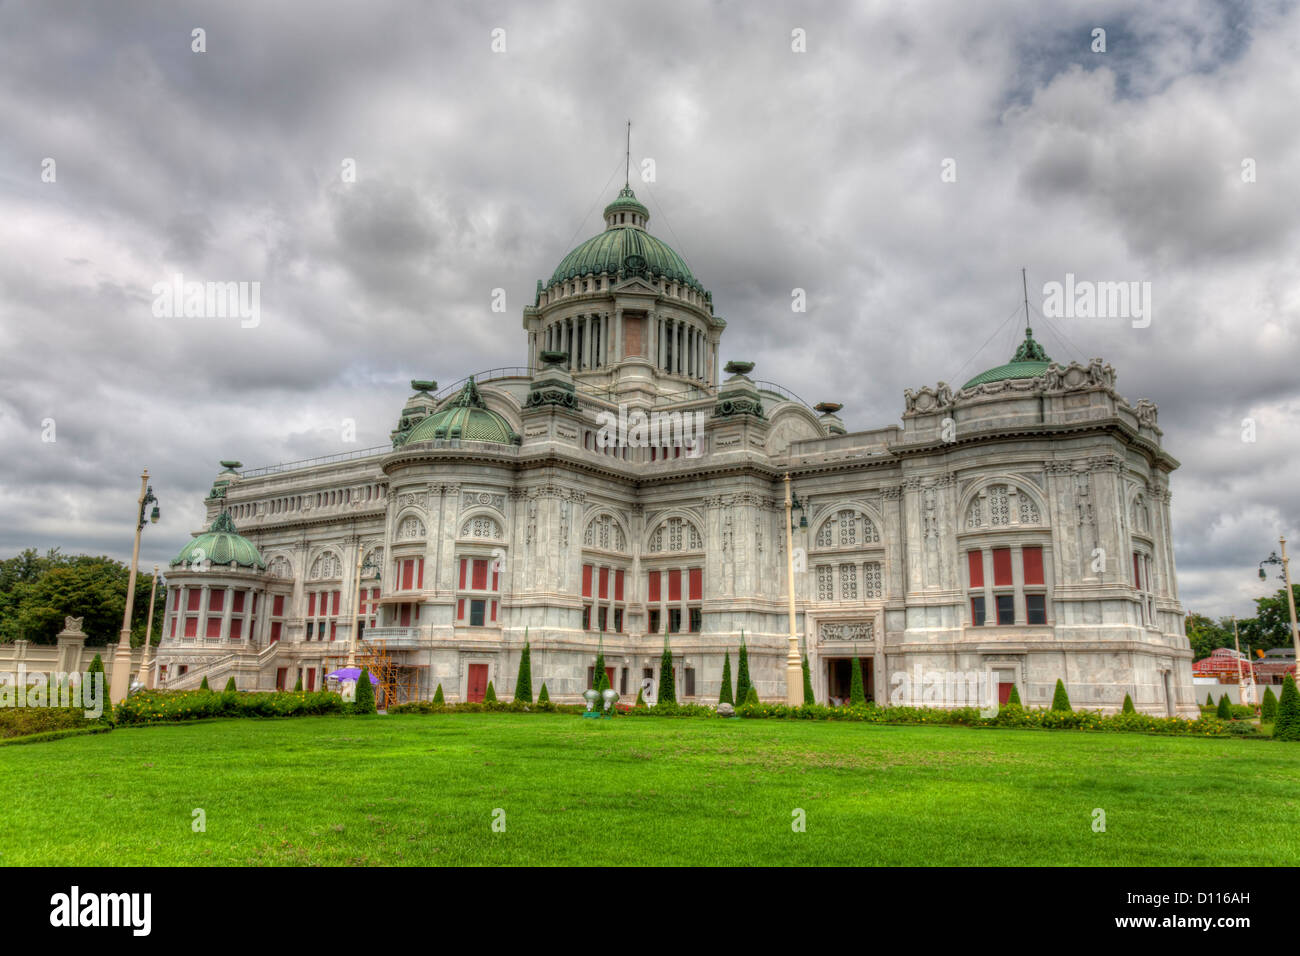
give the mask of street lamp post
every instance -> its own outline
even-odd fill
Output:
[[[133,608],[134,594],[141,535],[147,521],[158,522],[160,511],[148,480],[149,474],[146,468],[141,477],[141,489],[138,501],[138,511],[124,612],[123,624],[112,668],[110,701],[115,705],[128,697],[131,672],[130,627]],[[146,510],[151,502],[154,506],[147,520]]]
[[[1286,548],[1286,539],[1283,535],[1279,540],[1282,553],[1280,559],[1275,552],[1260,563],[1259,573],[1261,580],[1267,577],[1263,564],[1281,564],[1289,608],[1291,632],[1293,640],[1293,646],[1296,652],[1296,662],[1297,676],[1300,677],[1300,629],[1297,625],[1297,615],[1294,594],[1289,573],[1289,559]]]
[[[803,688],[802,667],[798,647],[798,637],[796,631],[796,620],[792,508],[797,504],[792,495],[789,472],[784,475],[786,532],[788,615],[789,632],[788,636],[786,701],[789,706],[799,706],[803,704]],[[807,522],[806,516],[801,516],[801,526],[806,528]],[[802,504],[798,505],[802,512]]]
[[[160,567],[155,563],[153,571],[153,577],[145,640],[140,668],[140,681],[146,689],[150,689],[152,685],[152,675],[149,660],[149,655],[151,647],[151,633],[154,614],[156,594]]]
[[[358,641],[358,630],[362,572],[369,570],[376,572],[374,577],[378,577],[378,567],[369,562],[363,563],[364,546],[359,542],[355,570],[355,589],[352,611],[352,621],[349,636],[349,646],[347,666],[353,668],[356,664],[356,657]]]

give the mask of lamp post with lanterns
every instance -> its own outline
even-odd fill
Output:
[[[159,565],[155,564],[153,570],[153,575],[148,616],[140,670],[139,680],[145,689],[150,689],[152,685],[152,676],[149,661],[149,655],[151,647],[151,635],[157,589],[160,569]]]
[[[349,638],[349,646],[347,662],[348,667],[356,667],[356,658],[358,643],[358,631],[362,575],[367,572],[373,572],[373,576],[376,580],[380,579],[380,568],[367,558],[363,563],[364,546],[359,542],[358,547],[355,576],[355,589],[352,611],[352,620]]]
[[[1289,573],[1289,559],[1286,548],[1286,539],[1283,535],[1279,540],[1281,551],[1281,558],[1275,552],[1261,562],[1259,566],[1259,578],[1264,579],[1268,578],[1263,565],[1282,565],[1282,574],[1289,606],[1290,623],[1293,646],[1296,652],[1297,668],[1297,673],[1300,677],[1300,627],[1297,627],[1297,615],[1294,594]]]
[[[142,474],[132,558],[130,567],[122,630],[113,662],[111,681],[110,700],[113,704],[119,703],[127,697],[130,688],[131,664],[130,631],[141,534],[147,522],[157,523],[160,517],[160,510],[149,481],[147,468]],[[146,512],[150,504],[154,505],[146,518]]]
[[[784,475],[786,531],[788,614],[789,627],[787,659],[786,701],[789,706],[799,706],[803,705],[803,677],[796,630],[796,615],[793,540],[794,519],[791,512],[798,509],[801,513],[799,527],[806,530],[808,524],[803,505],[792,492],[789,472]]]

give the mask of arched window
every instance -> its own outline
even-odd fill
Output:
[[[598,548],[602,550],[623,552],[627,550],[626,537],[622,529],[612,515],[605,512],[594,517],[587,526],[584,536],[583,546],[589,548]]]
[[[674,517],[668,519],[659,525],[651,537],[648,551],[653,553],[703,550],[702,538],[693,523],[679,517]]]
[[[337,579],[342,577],[342,563],[340,557],[333,552],[327,551],[317,557],[312,564],[309,575],[309,580],[318,580]]]
[[[988,528],[1010,527],[1016,525],[1042,525],[1042,516],[1035,498],[1022,487],[1011,483],[999,482],[984,487],[971,499],[966,511],[964,524],[965,530],[978,530]]]
[[[396,534],[396,540],[416,540],[423,539],[426,535],[426,529],[424,523],[417,517],[413,515],[405,518],[399,523]]]
[[[500,525],[496,520],[488,516],[477,516],[466,521],[461,530],[461,538],[468,538],[501,540],[504,536]]]
[[[815,547],[820,548],[845,547],[856,547],[880,543],[880,536],[875,524],[870,518],[852,509],[841,509],[829,518],[821,525],[815,538]]]

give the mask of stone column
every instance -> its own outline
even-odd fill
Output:
[[[209,612],[210,596],[210,585],[204,583],[201,588],[200,608],[198,626],[196,633],[197,640],[201,642],[207,640],[207,621]]]
[[[613,314],[614,328],[614,349],[613,362],[617,363],[623,360],[624,356],[623,327],[623,314],[621,309],[616,309]]]
[[[224,587],[222,621],[220,635],[221,642],[226,644],[230,643],[230,628],[234,599],[234,587]]]

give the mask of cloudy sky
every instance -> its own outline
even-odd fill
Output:
[[[804,3],[778,10],[754,3],[125,2],[8,1],[0,12],[0,554],[30,546],[127,556],[140,468],[149,467],[165,518],[144,533],[143,563],[170,560],[197,525],[218,459],[234,457],[251,467],[386,443],[414,376],[449,383],[471,372],[525,361],[519,311],[569,248],[601,228],[599,210],[622,184],[625,120],[633,120],[634,188],[653,213],[649,229],[682,252],[729,324],[722,357],[756,360],[756,377],[779,381],[809,401],[840,400],[850,429],[897,422],[905,387],[961,381],[1008,358],[1019,337],[1020,268],[1040,309],[1044,283],[1065,278],[1150,281],[1154,311],[1147,329],[1123,319],[1035,318],[1035,333],[1054,358],[1111,361],[1124,395],[1157,401],[1167,447],[1183,464],[1171,481],[1182,601],[1192,610],[1248,614],[1262,589],[1255,570],[1281,533],[1300,531],[1297,238],[1300,208],[1300,10],[1281,3]],[[261,282],[261,322],[155,317],[153,286],[179,273],[192,280]],[[807,313],[791,312],[791,289],[807,289]],[[492,312],[492,289],[506,289],[508,311]],[[652,159],[654,182],[636,175]],[[355,445],[340,429],[355,419]]]

